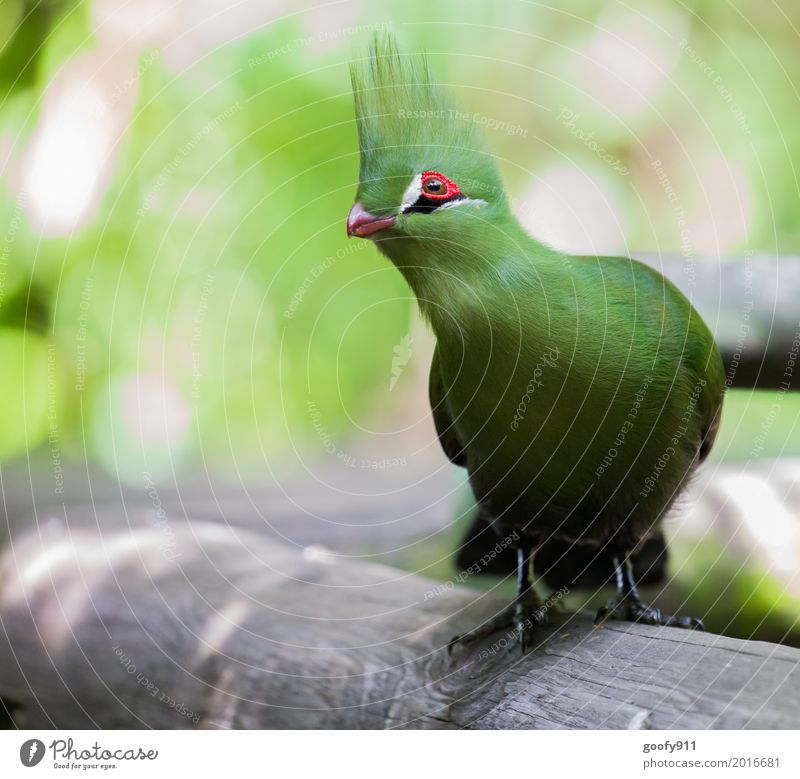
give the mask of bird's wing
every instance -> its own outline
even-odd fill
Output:
[[[436,430],[441,445],[448,458],[457,466],[466,467],[466,454],[453,423],[446,401],[446,397],[439,367],[438,350],[438,345],[434,351],[430,370],[429,385],[429,399]]]
[[[679,324],[675,331],[684,337],[685,341],[681,355],[681,361],[694,375],[694,380],[703,379],[702,388],[697,405],[699,416],[699,434],[697,462],[702,463],[709,454],[719,429],[725,382],[725,368],[713,335],[702,317],[679,287],[654,268],[639,261],[622,258],[622,261],[604,265],[604,273],[622,272],[622,283],[626,283],[627,274],[633,271],[639,283],[649,283],[654,297],[661,294],[676,308],[675,318]]]

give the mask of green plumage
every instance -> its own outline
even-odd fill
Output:
[[[438,340],[430,380],[432,410],[441,442],[450,459],[466,468],[480,508],[501,534],[521,530],[535,545],[552,536],[628,552],[653,532],[712,443],[723,396],[723,365],[711,333],[683,294],[655,270],[628,258],[570,256],[545,246],[526,233],[510,210],[498,171],[474,123],[459,118],[444,92],[434,84],[422,57],[399,55],[389,39],[378,40],[368,60],[352,68],[360,146],[360,176],[357,199],[370,214],[395,216],[394,224],[370,236],[407,279]],[[414,177],[426,170],[438,171],[457,183],[464,198],[446,208],[400,213],[400,203]]]

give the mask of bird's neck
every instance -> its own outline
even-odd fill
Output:
[[[455,235],[434,240],[426,237],[402,237],[378,245],[382,252],[387,255],[403,274],[416,297],[422,314],[430,323],[437,337],[458,332],[459,338],[468,335],[469,324],[491,323],[517,307],[514,301],[531,283],[532,278],[552,263],[557,254],[528,235],[513,215],[509,214],[489,225],[485,222],[466,225]]]

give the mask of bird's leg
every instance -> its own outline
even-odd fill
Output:
[[[596,625],[607,619],[616,619],[650,624],[704,630],[703,624],[700,619],[683,616],[674,616],[662,614],[658,608],[645,606],[641,600],[635,582],[632,565],[628,554],[613,556],[616,584],[616,596],[608,601],[606,606],[598,610],[595,621]]]
[[[513,605],[514,625],[523,654],[532,643],[532,633],[535,627],[546,622],[546,615],[539,602],[532,585],[531,570],[532,547],[523,541],[517,549],[517,593]]]
[[[517,550],[517,594],[511,606],[474,630],[455,637],[448,643],[448,651],[452,652],[455,645],[470,643],[493,634],[502,628],[513,627],[513,634],[518,640],[523,653],[531,646],[533,632],[537,626],[546,623],[546,616],[533,588],[531,574],[531,565],[533,546],[529,541],[522,540]]]

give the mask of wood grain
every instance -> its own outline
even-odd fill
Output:
[[[292,548],[256,533],[207,522],[173,522],[170,547],[149,513],[129,516],[129,525],[55,521],[16,537],[0,561],[0,698],[11,704],[18,727],[189,728],[800,728],[800,650],[666,628],[618,624],[595,629],[589,616],[551,613],[551,623],[534,649],[522,657],[511,634],[501,632],[447,654],[449,638],[481,623],[507,605],[504,598],[458,587],[449,587],[397,570],[315,548]]]

